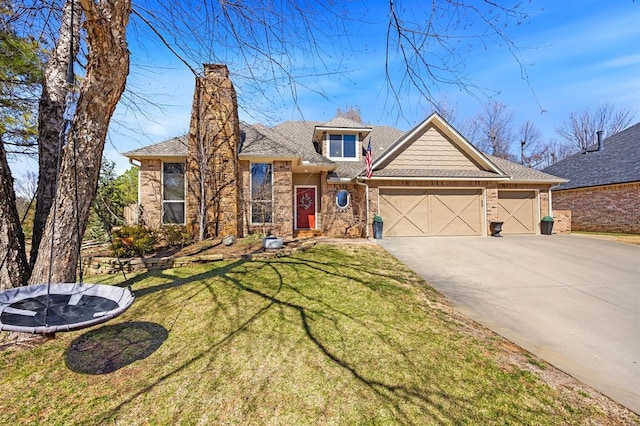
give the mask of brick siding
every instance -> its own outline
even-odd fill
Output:
[[[554,222],[553,231],[554,234],[569,234],[571,231],[571,214],[571,210],[559,210],[554,208],[553,213]],[[554,201],[555,199],[555,193],[554,195]]]
[[[640,181],[634,183],[611,185],[587,188],[553,191],[553,209],[571,210],[571,230],[578,231],[609,232],[640,234]]]

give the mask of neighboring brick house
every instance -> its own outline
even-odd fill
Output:
[[[488,235],[490,221],[504,221],[503,234],[539,234],[540,217],[550,214],[550,187],[564,181],[545,173],[481,153],[435,112],[407,133],[387,126],[368,126],[343,117],[324,122],[289,121],[272,127],[239,123],[234,94],[225,66],[205,65],[205,76],[197,79],[190,134],[125,153],[133,161],[139,162],[139,221],[153,228],[168,223],[184,223],[196,235],[204,229],[206,236],[244,235],[255,232],[290,237],[301,233],[332,236],[364,236],[369,234],[372,217],[378,213],[384,219],[384,236]],[[371,145],[373,175],[367,179],[364,162],[368,145]]]
[[[572,230],[629,233],[640,234],[640,122],[603,140],[586,151],[580,152],[546,168],[544,171],[569,180],[553,189],[553,207],[562,210],[571,210]]]

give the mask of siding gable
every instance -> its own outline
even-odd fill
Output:
[[[428,126],[426,130],[417,136],[406,145],[405,149],[398,153],[398,155],[390,159],[384,167],[386,169],[405,169],[460,170],[483,170],[478,164],[463,151],[460,148],[457,144],[452,141],[434,126]]]

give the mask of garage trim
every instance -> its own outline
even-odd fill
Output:
[[[540,221],[540,204],[539,189],[528,189],[504,188],[506,189],[498,188],[498,206],[500,206],[500,194],[506,192],[520,192],[533,193],[534,198],[533,209],[533,222],[532,224],[534,232],[528,234],[535,235],[539,235],[540,233],[539,225]],[[503,228],[502,234],[507,234],[509,233],[508,229]]]
[[[377,205],[377,211],[380,212],[380,208],[381,192],[388,190],[401,190],[434,191],[477,191],[480,199],[480,229],[479,236],[487,236],[487,214],[486,210],[487,200],[486,188],[475,186],[460,186],[456,187],[446,186],[382,186],[377,188],[378,190]]]

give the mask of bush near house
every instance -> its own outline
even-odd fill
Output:
[[[125,226],[114,230],[114,235],[112,249],[115,256],[124,258],[128,257],[141,256],[151,253],[155,251],[158,239],[153,230],[141,226]]]

